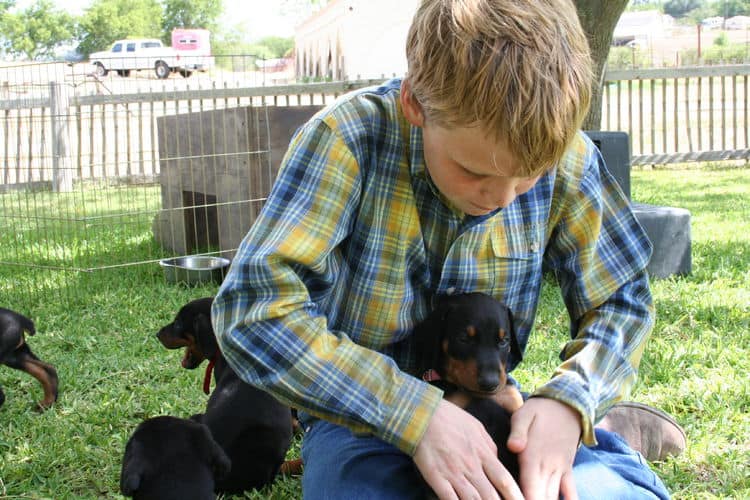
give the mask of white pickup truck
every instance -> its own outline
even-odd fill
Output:
[[[213,63],[213,56],[195,55],[186,51],[179,51],[164,45],[157,39],[125,39],[114,42],[110,50],[92,53],[89,57],[89,61],[94,67],[95,74],[99,77],[104,77],[111,71],[115,71],[119,76],[126,77],[134,70],[153,70],[158,78],[164,79],[174,72],[179,72],[182,76],[187,77],[194,71],[206,71]]]

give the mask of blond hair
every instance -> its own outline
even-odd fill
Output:
[[[426,120],[444,128],[477,126],[484,132],[505,141],[519,164],[517,175],[537,175],[556,165],[579,128],[588,110],[591,93],[592,70],[588,44],[571,0],[422,0],[408,33],[406,52],[408,64],[407,78],[413,96],[420,105]]]

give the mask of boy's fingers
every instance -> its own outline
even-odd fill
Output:
[[[498,463],[496,467],[493,466],[485,469],[487,476],[491,482],[493,487],[493,491],[501,492],[503,500],[523,500],[523,496],[520,487],[509,472],[502,465]],[[495,495],[491,498],[497,498]],[[486,497],[482,496],[483,500]]]
[[[527,412],[523,412],[523,406],[521,409],[513,413],[511,421],[511,431],[508,438],[507,445],[511,452],[518,454],[524,451],[526,447],[528,438],[528,432],[532,422],[533,422],[533,413],[529,412],[527,417]]]
[[[578,500],[577,490],[575,484],[574,475],[571,471],[563,475],[560,485],[560,496],[565,500]]]
[[[427,483],[432,487],[433,491],[437,497],[442,500],[458,500],[458,497],[453,488],[451,484],[446,480],[442,479],[438,479],[434,484]]]

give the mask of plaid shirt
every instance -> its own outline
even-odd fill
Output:
[[[510,307],[522,350],[526,346],[538,304],[544,267],[556,273],[571,320],[571,338],[561,354],[562,363],[548,382],[533,393],[565,402],[581,412],[584,444],[594,444],[593,423],[632,388],[645,342],[653,324],[653,308],[645,268],[652,248],[593,144],[580,133],[554,171],[542,176],[536,185],[506,208],[481,217],[466,216],[448,207],[425,171],[421,130],[404,119],[399,102],[400,81],[393,80],[379,87],[360,90],[342,97],[298,130],[289,147],[274,187],[258,218],[241,245],[213,304],[212,317],[223,354],[242,379],[265,389],[287,404],[361,433],[371,433],[412,455],[443,394],[415,375],[414,349],[410,337],[413,326],[427,315],[435,294],[478,292],[490,293]]]

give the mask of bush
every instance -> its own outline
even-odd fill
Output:
[[[635,48],[623,47],[611,47],[608,57],[607,64],[607,68],[611,70],[622,70],[627,69],[642,68],[651,66],[647,51]]]
[[[718,45],[713,45],[705,49],[702,53],[700,59],[696,49],[688,49],[680,53],[681,66],[695,66],[703,64],[707,65],[730,64],[741,64],[749,60],[748,55],[749,47],[744,44],[736,44]]]

